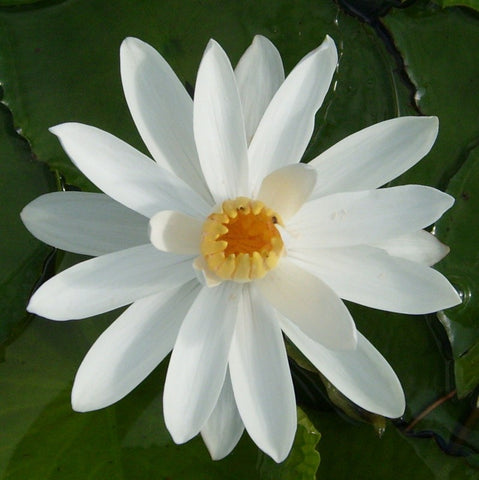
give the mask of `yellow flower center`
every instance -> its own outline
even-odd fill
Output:
[[[268,271],[275,267],[283,250],[283,242],[280,234],[275,225],[282,224],[281,218],[261,202],[244,197],[224,201],[218,212],[212,213],[203,224],[200,249],[208,267],[213,273],[223,280],[232,280],[244,282],[264,277]]]

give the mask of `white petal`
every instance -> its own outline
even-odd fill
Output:
[[[281,216],[284,221],[288,220],[291,217],[301,208],[310,195],[314,187],[316,180],[316,172],[306,164],[295,164],[284,167],[269,174],[263,181],[257,198],[262,201]]]
[[[341,350],[355,349],[356,343],[356,329],[352,318],[344,304],[335,292],[321,280],[304,269],[297,266],[287,259],[282,259],[277,267],[261,280],[256,282],[260,291],[272,305],[278,311],[297,324],[304,333],[329,348]]]
[[[150,159],[124,142],[110,134],[91,126],[75,123],[66,123],[54,127],[49,130],[58,136],[64,149],[78,168],[99,188],[112,198],[143,215],[150,217],[161,210],[177,210],[189,214],[202,216],[207,214],[211,207],[185,183],[173,174],[156,164]]]
[[[39,197],[26,206],[21,213],[21,217],[25,225],[34,236],[46,243],[60,249],[76,253],[95,256],[149,243],[147,218],[127,208],[103,194],[76,192],[53,192]]]
[[[169,65],[153,47],[135,38],[124,39],[120,49],[121,75],[124,92],[131,114],[142,138],[154,159],[163,167],[181,178],[208,201],[211,201],[200,167],[193,134],[193,101]]]
[[[272,171],[286,165],[299,162],[304,152],[313,132],[315,114],[320,107],[328,90],[337,62],[337,52],[333,41],[328,35],[321,46],[303,58],[287,77],[271,101],[257,129],[249,148],[250,166],[251,171],[250,176],[255,193],[259,188],[261,180]]]
[[[435,236],[428,232],[423,230],[416,232],[389,239],[374,245],[387,251],[390,255],[423,264],[429,266],[433,265],[445,257],[449,252],[449,247],[441,243]]]
[[[288,230],[295,235],[295,248],[316,248],[345,246],[379,242],[402,235],[415,232],[435,222],[454,202],[453,197],[430,187],[415,185],[402,186],[369,191],[338,193],[306,203],[288,224]]]
[[[197,434],[209,418],[218,400],[225,378],[228,356],[237,312],[239,286],[231,282],[225,282],[214,288],[203,288],[187,314],[181,328],[171,356],[164,390],[163,405],[166,426],[176,443],[184,443]]]
[[[199,254],[199,250],[202,222],[194,218],[178,212],[170,211],[162,211],[153,216],[150,221],[150,239],[152,244],[158,249],[163,251],[181,254],[191,254],[195,255]]]
[[[284,460],[291,449],[296,429],[296,411],[294,391],[286,353],[281,331],[273,310],[260,296],[252,286],[246,284],[238,312],[238,317],[230,353],[230,370],[233,389],[238,409],[247,431],[258,447],[278,462]]]
[[[193,266],[197,279],[203,286],[212,287],[217,286],[223,282],[223,280],[210,270],[208,266],[204,257],[200,254],[193,262]]]
[[[213,460],[219,460],[227,456],[234,448],[240,439],[244,430],[244,426],[238,411],[234,397],[229,371],[225,379],[218,401],[211,415],[201,431],[202,437]]]
[[[72,392],[72,405],[74,410],[84,412],[98,409],[111,405],[125,396],[147,377],[172,349],[184,317],[200,288],[199,284],[194,280],[180,287],[147,297],[136,302],[125,311],[97,340],[86,355],[77,373]]]
[[[435,141],[438,130],[438,117],[401,117],[378,123],[362,130],[347,137],[330,148],[309,163],[318,170],[318,181],[312,197],[317,198],[334,193],[348,191],[356,191],[374,189],[383,185],[392,180],[413,166],[428,153]]]
[[[313,341],[302,332],[295,324],[284,317],[280,316],[281,327],[285,333],[291,340],[312,363],[339,391],[356,404],[368,411],[392,418],[400,417],[404,413],[405,405],[404,394],[400,383],[394,371],[384,358],[365,337],[358,332],[358,344],[355,350],[341,352],[330,350]]]
[[[247,195],[248,167],[246,139],[239,95],[232,67],[226,54],[216,42],[210,39],[199,68],[195,89],[194,108],[194,133],[202,170],[212,195],[217,203],[242,195]]]
[[[161,252],[151,245],[144,245],[101,256],[78,264],[56,275],[41,286],[33,295],[27,308],[32,313],[55,320],[66,320],[84,318],[114,309],[163,290],[176,287],[195,277],[192,266],[193,256],[183,256]]]
[[[245,124],[247,142],[250,142],[263,115],[269,103],[284,80],[284,70],[280,54],[274,45],[266,38],[260,35],[256,35],[251,45],[245,52],[241,58],[235,70],[235,74],[241,100]]]
[[[391,256],[381,249],[365,246],[342,248],[320,249],[298,252],[290,249],[289,258],[301,267],[306,269],[324,280],[340,297],[363,305],[388,311],[412,314],[421,314],[434,312],[457,305],[462,301],[446,278],[437,271],[418,263]]]

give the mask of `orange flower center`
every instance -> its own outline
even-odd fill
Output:
[[[219,211],[211,214],[203,224],[200,249],[209,269],[222,280],[234,280],[240,282],[245,282],[263,277],[270,270],[276,266],[283,250],[283,242],[276,225],[282,223],[280,217],[261,202],[242,197],[223,202]]]

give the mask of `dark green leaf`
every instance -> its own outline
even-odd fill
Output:
[[[436,0],[443,8],[457,6],[462,6],[469,7],[471,8],[479,11],[479,1],[477,0]]]
[[[0,414],[3,447],[0,451],[0,477],[11,480],[90,479],[110,479],[171,478],[188,480],[192,478],[251,479],[259,478],[255,465],[257,450],[246,435],[234,452],[223,461],[212,462],[200,437],[180,446],[173,444],[164,424],[161,399],[167,361],[132,393],[113,407],[85,414],[73,412],[70,403],[70,391],[75,372],[89,346],[108,322],[108,318],[77,322],[53,322],[39,319],[34,321],[14,344],[7,348],[5,362],[0,365],[0,388],[3,393]]]
[[[455,207],[444,216],[437,225],[437,233],[451,248],[451,252],[440,265],[440,269],[455,283],[461,291],[463,299],[463,304],[440,315],[440,319],[444,325],[449,337],[456,362],[456,381],[459,395],[463,396],[472,391],[479,382],[479,365],[478,360],[479,338],[479,324],[477,320],[479,315],[479,256],[477,246],[477,236],[470,232],[478,231],[479,227],[477,212],[479,208],[479,148],[475,148],[470,153],[466,162],[450,182],[447,191],[456,198]]]
[[[26,318],[26,302],[34,284],[39,278],[43,263],[50,249],[31,236],[20,221],[20,212],[25,205],[39,195],[48,191],[54,182],[46,167],[35,159],[26,141],[13,130],[11,115],[6,106],[0,103],[0,178],[1,206],[0,226],[2,249],[0,257],[0,345],[12,334],[12,329]]]
[[[401,478],[419,480],[464,480],[477,478],[477,472],[467,468],[465,459],[444,455],[431,438],[411,438],[405,437],[393,427],[387,428],[385,434],[380,438],[369,426],[362,424],[357,425],[348,423],[343,420],[324,413],[311,414],[310,417],[322,432],[321,447],[322,460],[318,470],[318,478],[324,480],[377,480]]]
[[[321,435],[303,411],[298,407],[298,426],[292,450],[287,459],[279,465],[263,453],[261,456],[260,471],[262,480],[314,480],[320,461],[320,456],[316,449],[316,447],[321,437]]]
[[[479,54],[470,46],[479,44],[479,21],[477,16],[466,10],[458,9],[442,10],[433,4],[426,1],[418,1],[411,7],[401,10],[394,10],[383,20],[392,34],[396,45],[403,59],[407,71],[417,90],[415,97],[418,108],[426,115],[435,115],[439,117],[440,125],[438,138],[430,154],[415,167],[404,174],[395,183],[399,184],[412,183],[422,183],[445,189],[450,178],[463,164],[471,147],[479,141],[478,113],[479,109],[479,96],[476,92],[477,77],[479,78]]]
[[[441,319],[451,341],[454,357],[458,358],[479,341],[479,327],[477,322],[479,289],[477,243],[477,234],[479,227],[477,212],[479,182],[478,155],[474,148],[479,142],[479,125],[478,121],[479,101],[475,86],[479,77],[479,56],[470,47],[479,43],[479,19],[469,11],[458,9],[441,11],[427,2],[418,2],[416,6],[389,15],[385,20],[396,39],[396,43],[404,58],[410,75],[418,89],[417,102],[420,109],[427,115],[438,115],[440,120],[440,131],[438,139],[430,155],[417,166],[402,176],[398,183],[428,183],[445,189],[456,198],[456,204],[438,223],[436,231],[438,238],[451,247],[450,255],[438,266],[465,296],[464,304],[442,314]],[[479,375],[473,362],[462,362],[461,373],[466,363],[472,370],[465,375],[457,376],[459,395],[464,396],[476,386],[471,380]],[[439,37],[444,38],[443,42],[432,40]],[[461,379],[468,378],[467,386]]]

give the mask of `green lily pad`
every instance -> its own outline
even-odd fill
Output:
[[[7,108],[0,104],[0,185],[2,212],[0,219],[0,230],[2,234],[2,253],[0,257],[0,310],[2,314],[0,320],[0,344],[6,341],[12,334],[12,329],[27,318],[25,310],[27,298],[31,292],[34,284],[39,278],[44,260],[51,249],[31,236],[22,224],[19,214],[24,206],[39,195],[48,191],[53,185],[53,180],[46,167],[35,159],[26,141],[19,136],[13,129],[11,116]]]
[[[123,0],[108,4],[100,0],[84,0],[80,3],[66,2],[26,11],[0,11],[0,80],[4,83],[6,100],[14,113],[16,123],[30,141],[37,155],[65,176],[67,182],[89,190],[95,189],[74,167],[61,149],[56,138],[47,132],[49,127],[66,121],[79,121],[105,129],[140,149],[145,150],[132,122],[123,97],[119,73],[119,46],[126,36],[137,36],[155,46],[168,60],[183,82],[194,85],[196,72],[205,45],[211,36],[219,41],[235,64],[256,33],[265,34],[278,46],[288,72],[307,52],[318,46],[327,33],[337,41],[341,58],[335,89],[331,91],[319,115],[315,136],[307,155],[309,159],[348,134],[378,121],[410,112],[407,101],[407,93],[395,73],[395,66],[372,31],[338,9],[333,2],[282,2],[272,1],[242,5],[230,3],[227,8],[221,3],[204,4],[196,2],[186,2],[173,8],[162,2],[149,2],[141,8],[131,8],[131,2]]]
[[[295,438],[292,451],[288,457],[284,462],[277,464],[267,456],[263,454],[260,465],[261,480],[314,480],[320,461],[320,456],[316,448],[321,436],[304,411],[298,408],[298,427]]]
[[[178,446],[173,443],[164,425],[162,411],[162,387],[166,370],[167,361],[131,394],[114,406],[100,411],[83,414],[73,412],[70,403],[70,391],[76,369],[93,340],[116,314],[79,322],[57,323],[40,319],[34,321],[16,342],[7,349],[5,362],[0,365],[1,390],[9,394],[3,396],[0,411],[3,447],[0,451],[0,478],[40,480],[74,478],[108,479],[123,478],[173,478],[177,479],[208,478],[234,479],[239,478],[261,478],[254,468],[257,450],[245,435],[234,453],[224,461],[212,462],[199,436],[184,446]]]
[[[114,406],[96,412],[78,413],[71,411],[70,392],[76,369],[92,342],[119,312],[113,312],[96,318],[75,322],[52,322],[38,318],[28,327],[14,344],[7,348],[5,362],[0,365],[0,389],[9,393],[0,406],[0,418],[5,448],[0,450],[0,478],[42,480],[72,478],[84,479],[129,478],[171,478],[188,480],[192,478],[247,479],[294,478],[314,479],[319,462],[319,455],[315,448],[321,436],[302,411],[298,410],[298,430],[291,453],[283,463],[277,464],[259,452],[246,434],[232,453],[226,459],[216,462],[211,460],[201,439],[197,437],[185,445],[175,445],[164,425],[162,409],[162,387],[166,374],[167,360],[133,392]],[[68,255],[62,265],[62,269],[70,264],[74,256]]]
[[[438,2],[443,8],[457,6],[462,6],[471,8],[479,11],[479,1],[477,0],[437,0]]]
[[[456,198],[456,205],[437,223],[436,234],[440,239],[451,247],[451,252],[438,266],[464,295],[464,304],[439,315],[449,336],[455,360],[465,355],[468,349],[479,342],[479,328],[477,321],[479,287],[478,260],[476,242],[479,223],[474,207],[477,200],[475,192],[479,189],[479,178],[477,167],[477,154],[473,149],[479,142],[479,98],[474,89],[479,73],[479,54],[469,46],[479,43],[478,18],[469,11],[461,9],[441,10],[429,2],[419,2],[414,7],[394,12],[384,20],[395,36],[397,45],[405,60],[409,74],[418,89],[417,102],[420,109],[426,114],[440,116],[440,131],[438,139],[430,155],[414,169],[402,176],[398,182],[428,183],[445,189]],[[476,363],[463,360],[461,367],[461,375],[456,378],[459,395],[464,396],[477,385],[471,379],[479,380],[479,368]],[[433,41],[440,35],[444,38],[444,42]],[[465,373],[464,368],[471,368],[470,372]],[[445,72],[454,72],[452,77]],[[468,378],[466,384],[462,379]]]
[[[321,444],[322,460],[318,470],[318,478],[323,479],[347,480],[352,478],[360,480],[380,480],[388,478],[404,478],[418,480],[461,480],[477,478],[477,472],[467,466],[465,459],[446,455],[441,452],[433,440],[429,438],[409,438],[402,435],[394,428],[388,428],[381,438],[373,430],[366,425],[360,424],[352,424],[324,413],[314,413],[308,412],[310,417],[321,430],[322,434]]]
[[[416,87],[415,101],[422,114],[438,116],[440,124],[438,138],[430,154],[415,167],[404,174],[395,183],[420,183],[446,189],[449,179],[457,172],[464,162],[471,147],[479,142],[479,124],[478,120],[479,100],[475,87],[479,73],[479,53],[470,46],[479,44],[479,32],[477,16],[468,10],[462,9],[441,10],[437,5],[427,1],[418,1],[412,6],[403,10],[394,9],[383,21],[393,36],[396,45],[404,61],[408,75]]]
[[[479,325],[477,321],[479,313],[479,256],[477,248],[477,237],[471,233],[471,228],[477,227],[477,213],[479,206],[479,148],[475,148],[470,154],[466,162],[450,182],[447,191],[457,199],[454,208],[445,215],[437,225],[437,232],[451,248],[451,252],[441,264],[441,270],[458,285],[463,295],[463,304],[439,315],[441,320],[445,327],[449,337],[456,362],[456,380],[459,393],[462,397],[472,391],[479,382],[479,363],[478,359],[479,337]]]

